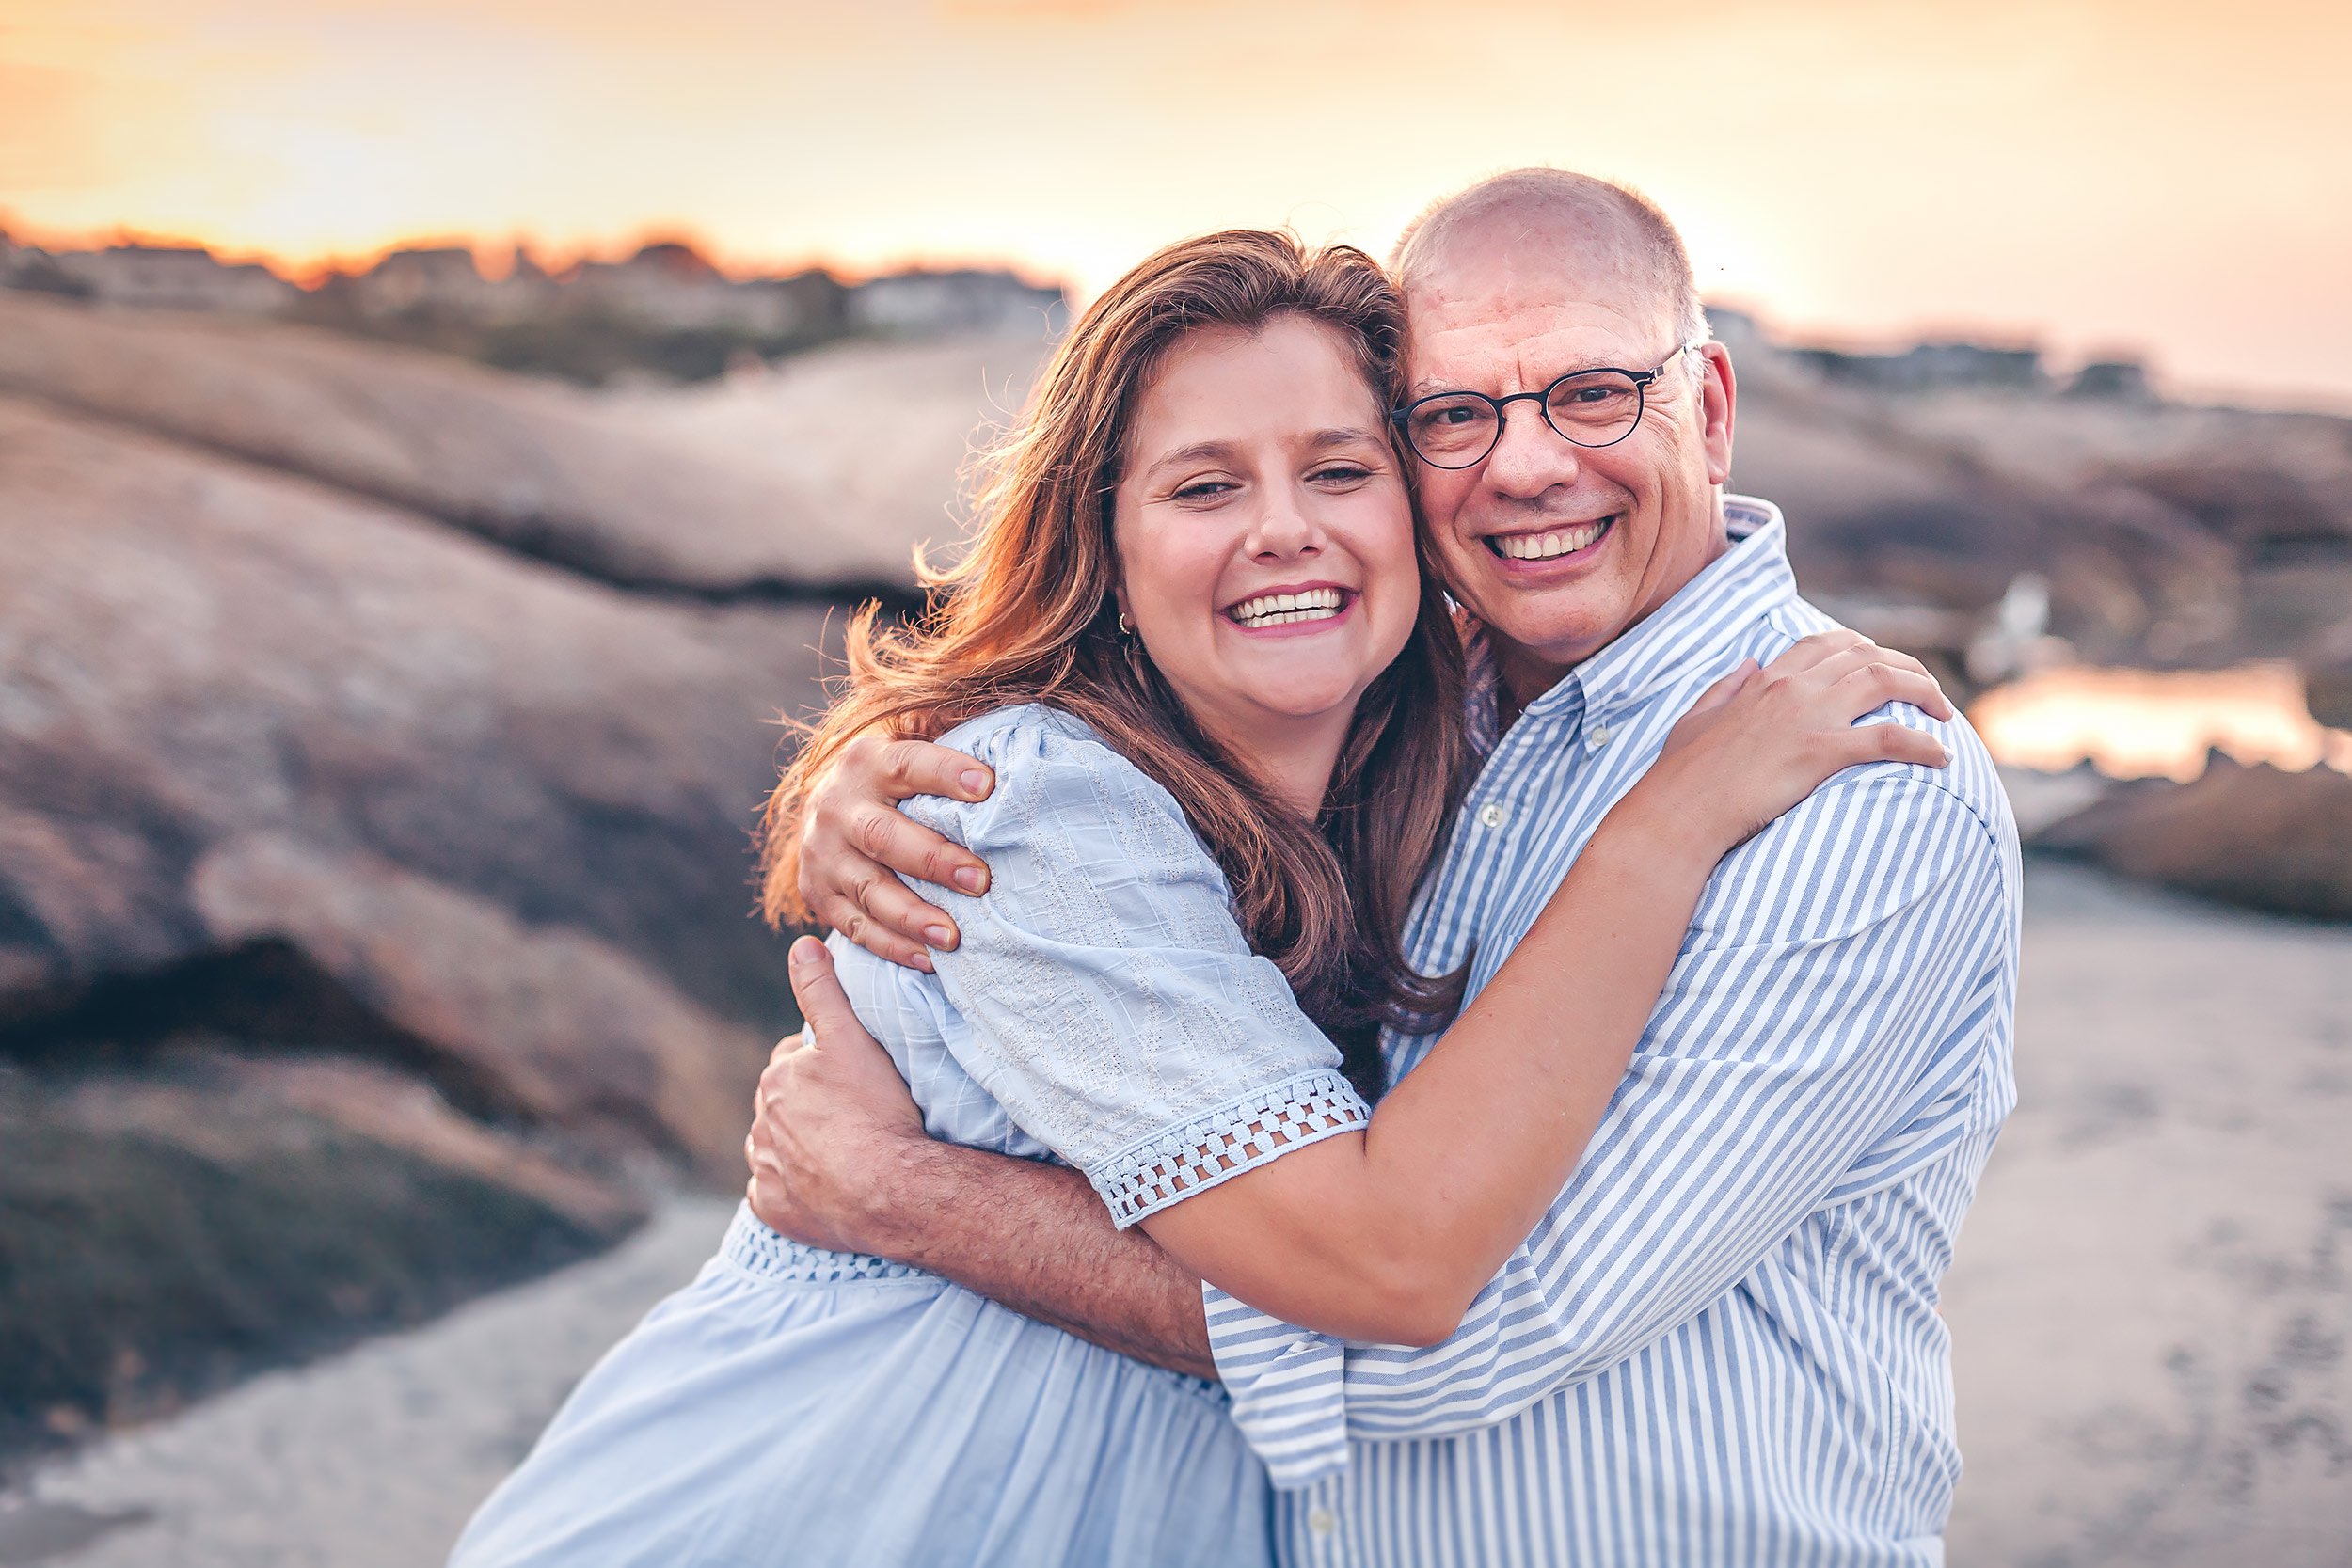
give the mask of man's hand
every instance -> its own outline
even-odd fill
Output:
[[[977,895],[988,888],[988,867],[969,851],[903,816],[898,802],[920,794],[968,801],[984,800],[994,785],[987,767],[963,753],[916,739],[892,740],[864,733],[848,742],[812,784],[801,825],[800,895],[815,917],[877,956],[909,968],[930,971],[928,948],[953,949],[960,935],[950,915],[912,895],[893,872]]]
[[[834,1250],[881,1253],[888,1251],[887,1216],[880,1210],[892,1150],[929,1144],[921,1115],[889,1056],[859,1022],[835,975],[829,953],[812,937],[795,941],[788,956],[791,982],[808,1027],[778,1044],[758,1084],[755,1122],[746,1141],[750,1205],[762,1223],[798,1242]]]

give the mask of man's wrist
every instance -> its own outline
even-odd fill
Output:
[[[885,1141],[869,1168],[854,1219],[856,1250],[919,1267],[932,1266],[930,1243],[938,1216],[953,1211],[943,1199],[957,1154],[970,1151],[923,1136],[893,1136]]]

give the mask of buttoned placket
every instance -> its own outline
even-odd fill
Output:
[[[1291,1534],[1296,1561],[1294,1568],[1342,1568],[1349,1557],[1337,1513],[1329,1500],[1329,1486],[1315,1487],[1311,1501],[1302,1506],[1295,1516],[1298,1528]]]

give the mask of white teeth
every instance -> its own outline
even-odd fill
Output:
[[[1490,538],[1489,544],[1498,553],[1510,559],[1543,560],[1575,552],[1594,544],[1607,529],[1608,519],[1587,525],[1536,534],[1522,534]]]
[[[1228,612],[1241,626],[1254,627],[1331,618],[1341,612],[1344,596],[1340,589],[1327,588],[1294,594],[1275,594],[1261,595],[1232,608]]]

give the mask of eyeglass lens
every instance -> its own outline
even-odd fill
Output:
[[[1543,404],[1544,416],[1556,433],[1575,444],[1597,447],[1613,443],[1629,434],[1642,414],[1642,388],[1632,377],[1619,371],[1602,370],[1567,376],[1550,386]],[[1416,452],[1438,467],[1467,467],[1482,459],[1498,441],[1502,425],[1497,404],[1476,394],[1461,393],[1428,399],[1412,406],[1406,420],[1406,435]]]

